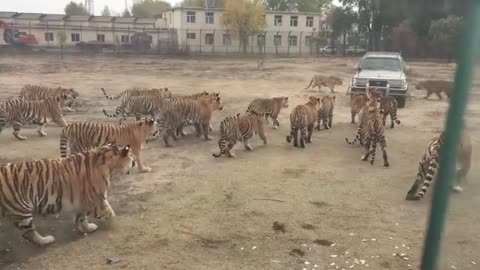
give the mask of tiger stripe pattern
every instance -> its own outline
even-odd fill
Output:
[[[40,85],[25,85],[19,93],[18,97],[23,99],[30,100],[39,100],[50,97],[59,97],[66,96],[66,102],[62,102],[62,108],[65,104],[66,110],[71,112],[76,111],[72,108],[75,99],[79,96],[79,93],[72,88],[61,88],[63,87],[51,88],[46,86]]]
[[[358,115],[362,108],[366,105],[367,101],[367,97],[365,94],[359,93],[355,93],[351,95],[350,105],[351,107],[351,123],[355,123],[355,116]]]
[[[0,167],[0,216],[6,216],[12,218],[15,224],[22,232],[24,237],[31,242],[41,246],[51,244],[56,240],[51,235],[43,236],[37,232],[33,219],[34,214],[46,215],[60,213],[73,213],[76,227],[83,233],[91,233],[98,228],[96,224],[89,223],[87,218],[91,215],[97,218],[106,218],[114,217],[115,213],[108,202],[107,193],[112,175],[127,173],[134,165],[129,146],[122,147],[109,145],[61,159],[48,159],[6,164]]]
[[[255,114],[264,116],[267,124],[269,123],[268,118],[270,117],[273,121],[273,128],[276,129],[280,126],[277,119],[280,112],[283,108],[288,108],[288,97],[282,97],[274,97],[269,99],[265,99],[261,98],[253,100],[249,105],[246,112],[248,114]]]
[[[291,130],[290,134],[285,138],[289,144],[293,139],[293,147],[299,147],[298,141],[300,141],[300,147],[305,149],[305,143],[311,143],[311,136],[314,128],[317,121],[317,114],[318,108],[320,104],[320,98],[315,97],[311,96],[306,104],[296,106],[290,115],[290,122]]]
[[[350,144],[355,144],[358,140],[361,146],[365,145],[364,142],[366,136],[368,125],[368,111],[372,108],[379,108],[379,101],[381,97],[380,93],[374,89],[370,89],[366,96],[366,103],[360,110],[358,114],[359,122],[358,131],[353,141],[346,141]]]
[[[120,115],[122,116],[119,122],[120,123],[126,120],[128,116],[135,116],[136,120],[140,120],[142,116],[149,116],[155,119],[161,112],[167,100],[160,96],[135,96],[122,100],[121,104],[116,109],[114,113],[110,114],[103,108],[103,112],[107,117],[112,118],[118,117]]]
[[[160,128],[165,129],[163,137],[164,142],[167,147],[173,146],[169,142],[169,137],[171,137],[175,140],[177,139],[176,135],[178,130],[183,134],[183,128],[187,122],[187,120],[192,122],[196,128],[197,137],[199,137],[203,134],[205,140],[210,140],[209,134],[212,114],[214,110],[222,110],[223,106],[220,95],[215,94],[197,100],[187,99],[181,99],[172,101],[167,103],[161,117]]]
[[[374,107],[365,107],[365,114],[366,122],[365,126],[360,125],[357,130],[356,134],[355,139],[360,138],[362,135],[365,136],[364,146],[366,152],[361,158],[362,161],[367,161],[371,154],[370,164],[373,165],[375,160],[376,154],[376,150],[377,144],[380,144],[383,155],[384,167],[389,167],[388,156],[386,150],[386,140],[384,134],[384,129],[382,121],[382,113],[380,108]],[[347,143],[351,144],[347,137],[346,139]]]
[[[416,178],[406,196],[406,200],[421,200],[425,195],[437,175],[439,164],[440,153],[441,147],[445,141],[445,134],[443,131],[439,136],[435,136],[428,145],[420,161]],[[458,191],[462,191],[461,183],[469,172],[471,166],[472,150],[471,138],[465,131],[461,138],[459,152],[457,158],[457,171],[453,190]]]
[[[398,101],[393,97],[389,96],[385,96],[380,99],[380,108],[382,111],[383,117],[382,119],[384,127],[386,124],[386,119],[388,115],[390,115],[391,123],[390,127],[394,129],[395,123],[400,125],[401,121],[397,118]]]
[[[318,109],[317,122],[317,130],[321,130],[321,124],[323,121],[323,125],[325,129],[329,129],[332,127],[333,119],[333,111],[336,98],[337,97],[328,95],[321,98],[321,105],[319,111]]]
[[[218,154],[211,154],[217,158],[225,155],[228,157],[236,157],[233,152],[233,148],[237,141],[243,141],[246,150],[252,151],[254,149],[250,144],[250,140],[254,135],[258,134],[265,146],[268,142],[266,137],[263,116],[252,114],[248,114],[242,115],[238,114],[235,116],[230,116],[224,119],[220,124],[220,139],[218,143],[220,151]]]
[[[146,140],[153,136],[156,131],[156,125],[155,120],[146,120],[120,125],[87,122],[73,123],[63,128],[60,137],[60,151],[61,157],[66,157],[68,154],[67,148],[70,147],[70,154],[75,154],[82,151],[86,151],[111,143],[122,145],[129,145],[137,163],[140,172],[148,172],[152,169],[143,165],[144,164],[141,152],[142,147]]]
[[[20,134],[21,126],[27,124],[34,124],[38,126],[37,133],[42,137],[48,135],[44,130],[44,126],[47,122],[47,120],[51,120],[59,126],[63,127],[67,125],[62,113],[62,104],[65,97],[63,96],[56,96],[34,101],[22,99],[15,99],[7,101],[0,105],[0,134],[7,123],[11,123],[14,131],[13,134],[16,139],[20,140],[24,140],[28,139]]]
[[[305,90],[310,88],[311,86],[313,90],[313,88],[317,87],[320,91],[322,86],[328,87],[332,93],[335,93],[334,89],[336,85],[341,85],[343,84],[343,80],[337,77],[333,76],[328,76],[318,74],[314,75],[309,84],[305,89]]]
[[[116,96],[110,96],[106,91],[104,88],[100,88],[106,98],[110,100],[128,99],[128,98],[136,96],[158,96],[166,98],[170,98],[172,97],[172,93],[170,92],[168,88],[154,88],[150,89],[144,88],[133,88],[122,91],[121,93]]]

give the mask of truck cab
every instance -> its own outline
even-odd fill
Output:
[[[408,84],[406,78],[406,68],[405,63],[402,57],[399,53],[385,52],[367,52],[361,59],[356,72],[353,76],[349,87],[352,94],[353,93],[364,93],[366,94],[369,87],[374,87],[385,96],[392,96],[397,100],[400,108],[404,107],[406,103],[406,98],[408,94]]]

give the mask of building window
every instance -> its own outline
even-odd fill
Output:
[[[205,15],[205,23],[208,24],[214,24],[214,13],[212,12],[206,12]]]
[[[223,34],[223,45],[228,46],[232,45],[231,38],[230,34]]]
[[[187,23],[195,23],[196,19],[196,13],[191,11],[189,12],[187,12]]]
[[[80,40],[80,34],[78,33],[72,33],[71,36],[71,41],[74,42],[79,42]]]
[[[314,17],[312,16],[307,16],[306,19],[306,27],[313,27],[314,21]]]
[[[121,43],[124,44],[128,44],[130,43],[130,39],[129,35],[121,35]]]
[[[310,47],[311,45],[311,36],[305,36],[305,45],[306,47]]]
[[[105,42],[105,35],[103,34],[97,34],[97,41],[100,42]]]
[[[289,36],[289,46],[293,47],[297,46],[297,42],[298,40],[297,36]]]
[[[196,33],[187,33],[187,39],[196,39]]]
[[[205,34],[205,44],[208,45],[213,45],[214,43],[214,34],[210,33],[206,33],[208,34]]]
[[[298,16],[291,16],[290,19],[290,26],[293,27],[297,27],[298,25]]]
[[[274,46],[281,46],[282,36],[280,35],[274,35]]]
[[[282,15],[275,15],[274,18],[274,25],[277,26],[281,26],[282,24]]]
[[[257,46],[262,47],[266,46],[265,45],[265,35],[257,35]]]
[[[50,41],[54,41],[54,34],[51,32],[45,32],[45,41],[49,42]]]

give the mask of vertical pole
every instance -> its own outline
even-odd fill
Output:
[[[202,53],[202,29],[200,29],[199,36],[199,55],[203,54]]]
[[[213,33],[213,37],[212,50],[212,54],[215,54],[215,34],[216,32],[214,28]]]
[[[303,30],[300,34],[299,45],[298,43],[299,47],[299,55],[301,58],[302,54],[302,46],[303,46],[302,42]]]
[[[441,148],[440,161],[438,175],[434,190],[428,230],[425,240],[424,252],[421,265],[421,270],[436,270],[441,241],[449,199],[450,191],[450,180],[455,177],[455,161],[459,140],[462,132],[464,115],[471,85],[475,54],[480,48],[480,12],[480,1],[471,1],[470,14],[466,18],[465,28],[462,42],[459,48],[458,65],[455,77],[455,90],[451,99],[450,106],[448,113],[445,134],[445,141]]]

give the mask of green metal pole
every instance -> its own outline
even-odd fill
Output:
[[[434,191],[427,235],[425,241],[421,270],[436,270],[438,257],[448,204],[450,191],[450,180],[455,178],[456,170],[456,161],[458,144],[463,127],[463,120],[466,109],[471,84],[476,51],[480,49],[480,0],[472,0],[471,3],[470,13],[465,22],[465,30],[462,44],[459,48],[458,65],[455,77],[454,91],[451,99],[450,108],[448,114],[445,133],[445,141],[441,148],[440,162],[437,180]]]

